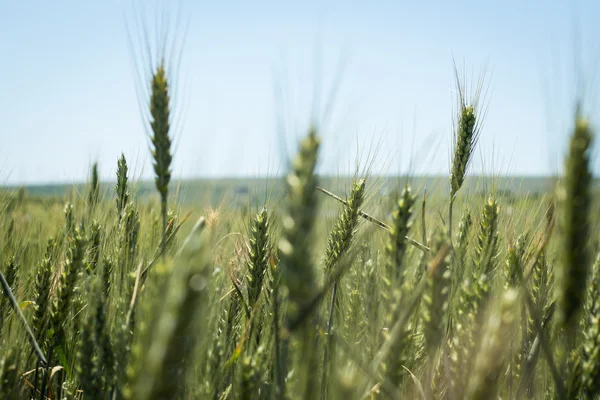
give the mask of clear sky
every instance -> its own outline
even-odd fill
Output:
[[[351,173],[358,153],[363,162],[375,154],[374,173],[438,174],[448,172],[452,133],[453,87],[453,57],[468,74],[477,75],[487,62],[488,110],[473,170],[505,174],[547,174],[559,171],[569,121],[579,87],[585,87],[584,99],[593,121],[597,123],[598,108],[595,71],[600,72],[598,40],[600,36],[600,1],[399,1],[191,1],[181,0],[185,17],[189,24],[177,81],[181,128],[177,135],[173,170],[176,176],[252,176],[281,173],[285,168],[284,159],[316,110],[322,115],[333,96],[333,105],[323,126],[322,173]],[[120,152],[124,152],[136,177],[152,177],[148,140],[138,105],[132,52],[128,44],[127,25],[135,28],[132,2],[114,0],[37,2],[0,0],[0,183],[78,182],[87,178],[90,163],[98,161],[103,179],[112,179]],[[137,0],[151,16],[156,2]],[[285,121],[285,137],[278,121]]]

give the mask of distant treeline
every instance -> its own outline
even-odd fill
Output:
[[[208,179],[188,179],[172,182],[170,190],[181,205],[205,202],[216,204],[225,199],[233,205],[261,204],[269,199],[274,200],[281,196],[284,186],[281,178],[271,177],[267,178],[230,178]],[[499,196],[509,199],[525,195],[537,197],[552,190],[557,180],[551,177],[500,177],[476,176],[465,179],[464,190],[473,194],[487,195],[492,190]],[[74,194],[86,192],[88,184],[81,183],[77,184],[51,184],[16,186],[7,186],[0,188],[0,190],[12,192],[16,201],[22,201],[25,197],[30,201],[47,203],[62,202]],[[416,189],[420,191],[424,189],[431,195],[446,195],[451,187],[447,177],[439,176],[398,176],[396,177],[371,177],[371,182],[378,182],[376,190],[383,196],[392,195],[408,181]],[[352,176],[342,177],[323,176],[320,181],[322,186],[335,191],[346,188],[351,184]],[[135,193],[140,201],[151,201],[156,195],[153,181],[140,181],[135,186]],[[114,182],[102,183],[100,192],[105,198],[114,197]],[[595,179],[593,187],[600,188],[600,179]]]

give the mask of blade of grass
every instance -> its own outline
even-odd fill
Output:
[[[42,365],[45,366],[47,365],[47,361],[42,352],[28,323],[19,306],[19,304],[11,290],[3,274],[0,271],[0,282],[3,288],[5,294],[8,298],[14,311],[18,316],[22,323],[25,329],[33,349]]]
[[[555,362],[551,347],[546,337],[542,323],[540,319],[534,303],[528,291],[524,289],[524,296],[537,333],[542,350],[544,352],[556,389],[557,398],[560,400],[567,400],[565,387],[558,369]]]

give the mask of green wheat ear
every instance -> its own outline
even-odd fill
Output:
[[[325,257],[325,267],[326,279],[330,278],[336,266],[352,245],[359,219],[360,208],[364,200],[365,183],[365,179],[353,180],[351,193],[348,197],[335,225],[328,238]],[[332,301],[330,309],[333,312],[334,303],[337,309],[340,309],[340,302],[341,288],[336,280],[333,287]],[[332,323],[330,314],[330,319],[329,326]]]
[[[98,164],[94,163],[92,167],[90,186],[88,196],[88,205],[90,208],[92,211],[98,203],[99,199],[100,188],[98,172]]]
[[[505,270],[506,282],[508,287],[517,287],[521,282],[525,265],[527,245],[527,234],[520,234],[515,244],[508,245],[507,258],[505,266]]]
[[[326,272],[330,273],[341,257],[350,247],[358,220],[360,208],[364,199],[365,180],[361,179],[353,182],[352,191],[344,207],[334,228],[329,236],[326,250],[325,263]]]
[[[85,268],[84,257],[85,259],[86,240],[79,230],[77,229],[70,240],[67,257],[64,265],[64,269],[60,275],[58,289],[56,293],[56,298],[52,306],[50,330],[49,333],[54,345],[63,346],[66,339],[63,325],[72,307],[72,303],[76,294],[76,287],[79,277]]]
[[[334,227],[329,236],[326,250],[325,263],[325,271],[328,278],[333,273],[334,269],[340,260],[349,249],[352,244],[358,222],[360,208],[364,200],[365,180],[362,179],[353,181],[351,192],[339,217]],[[325,397],[327,393],[327,378],[329,363],[333,365],[332,361],[333,357],[329,353],[333,352],[332,332],[334,321],[334,313],[336,309],[340,310],[342,302],[339,298],[343,296],[340,284],[338,285],[339,280],[336,280],[333,286],[331,300],[329,308],[329,317],[327,325],[327,341],[323,358],[323,366],[321,384],[321,397]]]
[[[407,275],[405,257],[407,245],[406,236],[412,226],[412,216],[416,199],[410,187],[406,185],[392,212],[392,222],[385,250],[385,266],[381,296],[384,300],[382,312],[384,322],[388,327],[392,326],[399,317],[400,305],[403,300],[405,279]],[[405,359],[407,352],[406,327],[403,327],[402,334],[404,339],[396,341],[393,350],[382,366],[388,379],[398,385],[403,374],[401,364]],[[383,334],[385,340],[389,339],[388,334]]]
[[[66,236],[69,237],[73,235],[75,228],[75,224],[73,212],[73,206],[70,202],[66,203],[64,207],[65,223],[65,228]]]
[[[36,335],[36,340],[41,341],[45,330],[48,317],[47,312],[49,308],[51,283],[53,269],[53,265],[51,259],[51,249],[53,245],[49,245],[50,252],[48,250],[36,270],[36,274],[34,290],[34,300],[35,306],[32,321],[32,325]]]
[[[127,163],[124,155],[122,153],[117,164],[117,182],[115,188],[116,196],[115,200],[116,204],[117,216],[119,222],[122,218],[125,207],[128,203],[129,198],[128,181],[128,175],[127,177],[128,170]]]
[[[316,278],[312,261],[310,237],[314,227],[317,206],[316,193],[317,180],[315,173],[318,151],[320,142],[316,135],[316,131],[312,128],[308,135],[300,144],[299,153],[292,163],[292,170],[287,177],[286,182],[287,186],[286,211],[282,221],[283,234],[279,244],[279,249],[281,260],[281,277],[282,283],[288,290],[289,317],[293,318],[310,300],[316,291]]]
[[[392,228],[389,235],[386,249],[388,278],[391,279],[391,284],[393,288],[399,288],[403,285],[406,272],[404,262],[404,258],[406,251],[406,236],[412,226],[411,218],[413,213],[416,198],[412,193],[412,189],[406,185],[394,209]]]
[[[320,142],[315,129],[311,128],[308,135],[301,141],[298,156],[292,161],[291,170],[286,179],[287,192],[285,213],[282,220],[282,237],[279,243],[279,254],[281,258],[280,282],[287,291],[287,313],[284,324],[288,327],[305,311],[317,292],[317,282],[311,252],[317,206],[316,192],[317,180],[315,173]],[[305,397],[315,393],[317,377],[315,371],[318,367],[316,359],[314,325],[314,311],[300,321],[294,335],[299,342],[300,347],[297,351],[296,366],[298,393],[304,393]],[[283,371],[287,366],[283,360],[284,356],[280,355],[278,376],[280,380],[288,374]],[[286,354],[288,350],[287,337],[281,345],[281,353]],[[280,381],[278,389],[285,395],[285,383]]]
[[[121,248],[125,253],[121,255],[127,263],[131,264],[134,260],[139,244],[139,240],[140,224],[141,224],[139,212],[136,206],[131,202],[124,207],[121,229],[121,233],[122,237]]]
[[[581,379],[582,394],[581,392],[582,399],[595,399],[600,393],[600,253],[596,259],[593,269],[591,279],[590,289],[588,293],[588,311],[586,327],[584,335]]]
[[[590,158],[593,139],[593,134],[588,121],[578,116],[575,122],[574,130],[570,139],[569,150],[564,167],[564,176],[558,192],[559,208],[558,207],[561,232],[561,246],[562,246],[560,267],[557,272],[559,316],[561,325],[566,329],[567,335],[568,348],[572,346],[578,325],[579,314],[585,297],[588,274],[591,262],[588,244],[591,228],[590,213],[592,172],[591,174]]]
[[[88,253],[87,258],[88,264],[88,268],[90,273],[95,273],[97,266],[99,262],[101,242],[102,240],[102,227],[98,221],[94,220],[91,227],[88,239],[89,243]]]
[[[412,218],[416,198],[407,184],[393,208],[391,229],[388,236],[385,251],[385,268],[382,281],[381,297],[384,301],[382,311],[383,320],[388,329],[392,329],[398,322],[400,312],[405,309],[408,292],[405,287],[407,272],[407,264],[405,259],[407,246],[406,236],[412,225]],[[392,343],[389,352],[382,361],[381,369],[385,377],[397,388],[401,383],[404,371],[401,365],[406,365],[407,357],[410,352],[411,341],[408,333],[409,327],[402,325],[395,336],[391,336],[391,330],[384,331],[381,339],[386,343]]]
[[[458,114],[456,118],[456,125],[454,129],[453,159],[450,174],[450,181],[451,187],[450,194],[448,224],[448,232],[450,240],[452,239],[452,222],[453,206],[457,193],[463,185],[465,177],[472,159],[472,155],[478,141],[481,129],[481,120],[478,113],[478,108],[482,87],[485,70],[482,75],[475,92],[471,99],[467,99],[466,87],[463,79],[462,83],[455,64],[454,68],[457,94],[458,98]]]
[[[153,147],[152,154],[154,159],[155,183],[161,198],[162,228],[162,234],[161,248],[164,255],[166,245],[167,213],[168,186],[170,181],[171,175],[170,169],[172,160],[171,147],[171,140],[169,135],[170,125],[170,108],[169,85],[163,62],[159,64],[154,73],[151,82],[151,89],[150,110],[151,120],[150,124],[153,134],[151,138]]]
[[[251,223],[249,243],[249,249],[248,272],[246,276],[247,286],[247,296],[248,306],[253,309],[262,289],[265,274],[268,267],[268,259],[271,252],[271,248],[269,230],[269,214],[264,207],[254,218]]]
[[[463,213],[458,228],[458,232],[456,236],[454,251],[454,264],[456,269],[453,274],[453,284],[454,288],[458,287],[463,277],[467,260],[467,253],[469,242],[469,234],[473,221],[471,211],[467,208]]]
[[[450,177],[451,185],[451,197],[454,197],[463,184],[467,169],[470,163],[473,150],[477,141],[479,132],[476,129],[476,117],[474,109],[472,105],[467,105],[461,102],[460,107],[460,114],[458,120],[458,126],[456,132],[456,141],[454,151],[454,155]]]
[[[484,206],[480,222],[478,238],[476,250],[476,255],[475,264],[479,274],[484,274],[489,275],[494,272],[498,249],[498,228],[499,206],[495,199],[490,196]]]

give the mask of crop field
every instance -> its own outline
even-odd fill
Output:
[[[0,389],[3,398],[120,398],[143,399],[198,398],[531,398],[597,398],[600,387],[600,278],[594,181],[588,169],[592,130],[582,118],[575,120],[563,177],[557,180],[471,177],[464,180],[466,167],[458,157],[449,178],[318,177],[314,172],[319,144],[317,131],[305,136],[287,177],[268,181],[209,181],[174,183],[157,178],[158,194],[152,193],[152,183],[128,182],[126,158],[119,158],[116,183],[100,183],[93,167],[90,182],[79,187],[6,188],[1,192],[2,272],[4,295],[0,304],[2,355]],[[458,125],[456,155],[475,132]],[[168,177],[168,163],[157,170]]]
[[[126,155],[114,154],[116,174],[110,181],[100,181],[97,163],[90,166],[89,181],[77,185],[0,187],[0,399],[344,399],[600,399],[600,188],[592,173],[592,148],[597,131],[583,112],[573,114],[560,175],[552,178],[477,176],[470,174],[470,163],[485,129],[477,91],[469,93],[457,72],[451,164],[447,176],[381,176],[371,173],[367,165],[357,165],[354,176],[324,176],[317,174],[325,134],[317,123],[301,135],[284,175],[249,179],[182,180],[172,175],[173,145],[170,64],[159,57],[144,82],[146,126],[150,136],[154,181],[132,180]]]

